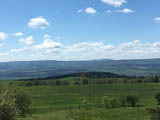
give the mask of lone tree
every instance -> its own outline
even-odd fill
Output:
[[[87,79],[88,78],[86,78],[84,73],[82,73],[80,77],[81,84],[84,85],[88,84],[89,83]]]

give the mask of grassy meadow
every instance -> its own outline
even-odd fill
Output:
[[[25,117],[27,118],[23,118],[20,120],[148,120],[149,118],[148,112],[145,110],[152,107],[152,108],[156,107],[157,104],[153,96],[154,92],[159,91],[160,89],[160,84],[158,83],[135,83],[133,84],[130,83],[126,84],[118,84],[96,85],[92,85],[91,87],[92,99],[91,110],[86,110],[86,106],[81,102],[85,99],[89,99],[88,95],[89,95],[88,85],[83,85],[49,86],[32,86],[22,87],[22,90],[23,89],[28,93],[32,100],[32,104],[33,114],[30,116]],[[124,95],[128,95],[129,94],[136,95],[141,98],[140,99],[139,105],[141,106],[135,107],[113,108],[105,109],[103,104],[102,103],[102,98],[103,96],[107,96],[113,98],[117,98],[120,96]]]

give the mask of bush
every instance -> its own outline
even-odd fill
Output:
[[[160,104],[160,92],[157,92],[154,94],[154,97],[157,101],[159,106]]]
[[[136,106],[137,102],[139,102],[139,98],[136,96],[132,95],[128,95],[127,97],[126,95],[126,101],[129,106],[134,107]]]
[[[29,107],[31,103],[31,101],[29,97],[23,90],[19,89],[14,89],[13,92],[13,96],[12,96],[15,100],[16,107],[18,110],[18,112],[21,117],[25,117],[26,112],[27,113],[30,113],[30,111]]]
[[[109,108],[110,106],[110,102],[108,97],[107,96],[103,96],[102,101],[102,105],[103,103],[105,108]]]
[[[150,119],[153,120],[160,120],[160,108],[158,107],[154,109],[152,108],[148,108],[147,110],[150,115],[151,115]]]
[[[134,95],[128,95],[126,96],[121,96],[120,98],[120,102],[122,107],[127,107],[132,106],[130,107],[135,107],[139,101],[139,97],[138,97]]]
[[[18,109],[16,109],[15,99],[11,99],[13,98],[9,95],[10,93],[10,91],[8,90],[3,91],[1,87],[0,100],[0,120],[15,120],[17,118],[18,114]]]
[[[112,108],[116,108],[120,107],[119,100],[115,98],[113,98],[110,100],[110,104]]]
[[[0,88],[0,120],[14,120],[18,117],[25,117],[26,114],[30,112],[29,105],[31,104],[31,100],[29,98],[21,89],[13,88],[5,87],[7,88],[1,87]]]
[[[121,96],[120,99],[120,103],[121,107],[126,107],[127,105],[126,96]]]
[[[55,81],[55,85],[62,85],[61,81],[57,80]]]

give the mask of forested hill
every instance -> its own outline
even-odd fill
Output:
[[[154,74],[155,75],[159,75],[160,71],[160,59],[151,59],[131,60],[108,60],[103,59],[105,60],[101,60],[81,61],[31,61],[11,62],[4,62],[0,63],[0,79],[14,79],[33,78],[44,78],[52,76],[57,76],[74,73],[85,72],[109,72],[118,74],[122,75],[133,76],[137,75],[139,76],[150,75]]]
[[[83,72],[85,73],[79,72],[81,73],[75,73],[69,74],[58,76],[52,76],[54,77],[50,76],[52,77],[42,78],[43,80],[48,79],[58,79],[72,77],[81,77],[82,75],[82,73],[85,77],[89,78],[93,78],[93,79],[97,78],[101,79],[99,78],[124,78],[128,76],[120,75],[116,74],[107,72]]]

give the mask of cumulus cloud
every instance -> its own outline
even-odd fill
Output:
[[[117,10],[117,12],[126,13],[133,13],[135,11],[127,8],[124,9],[120,10]]]
[[[94,8],[90,7],[89,7],[85,9],[85,12],[88,14],[95,14],[96,12],[96,10]]]
[[[53,41],[53,40],[46,38],[48,39],[45,39],[43,43],[33,46],[35,49],[42,50],[46,53],[51,53],[56,52],[62,47],[61,43]]]
[[[107,3],[109,5],[111,5],[115,7],[119,7],[125,3],[127,3],[127,0],[102,0],[102,2]]]
[[[158,23],[160,23],[160,17],[155,18],[155,21]]]
[[[20,37],[24,35],[24,33],[20,32],[16,32],[18,33],[14,33],[13,36]]]
[[[41,17],[38,17],[30,19],[29,23],[28,24],[29,27],[34,29],[35,28],[39,28],[44,29],[50,25],[48,21],[43,17],[39,16]]]
[[[20,42],[26,45],[32,45],[34,43],[33,38],[34,37],[30,36],[26,38],[23,38],[19,39],[19,43]]]
[[[7,38],[7,34],[3,32],[0,32],[0,41],[3,40],[5,40]]]

